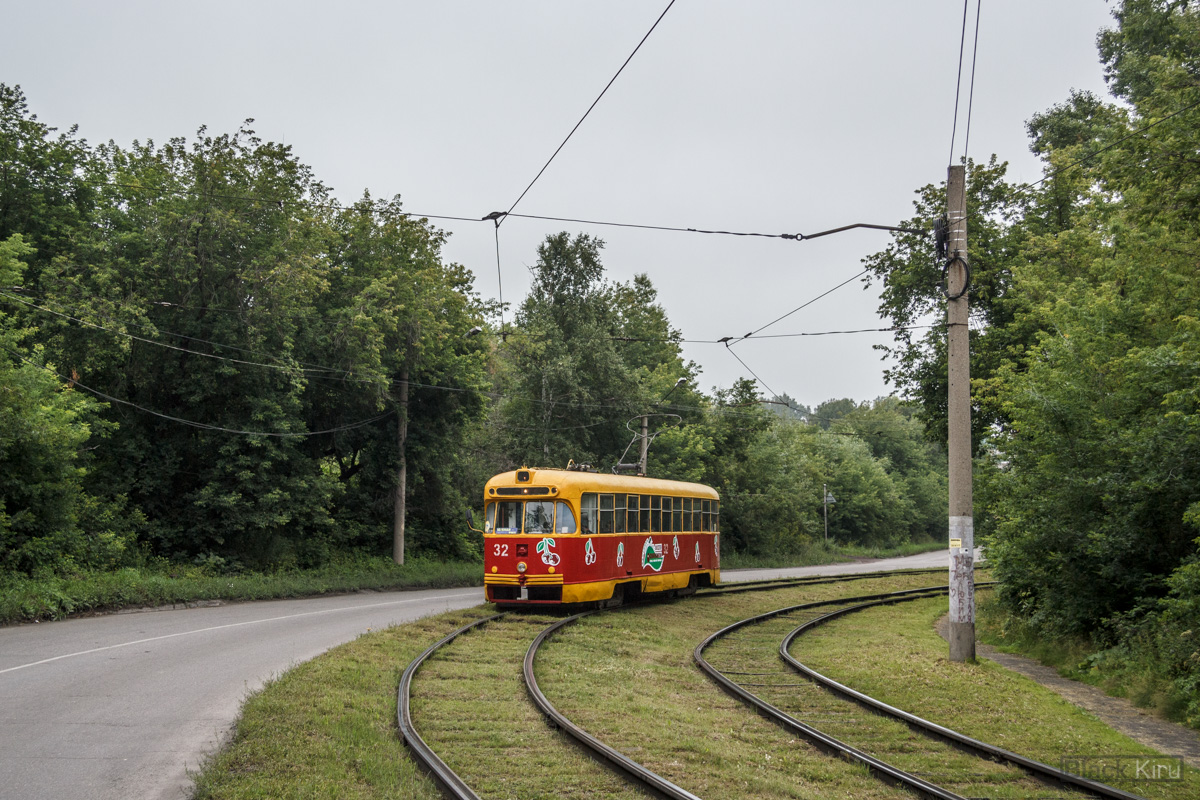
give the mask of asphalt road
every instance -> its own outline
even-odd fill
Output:
[[[367,632],[447,610],[470,607],[484,601],[481,588],[353,595],[140,612],[0,628],[0,800],[181,800],[191,794],[189,772],[224,741],[246,696],[283,671]],[[752,580],[787,575],[836,574],[947,565],[945,550],[912,557],[804,568],[729,571],[722,574],[723,581]]]
[[[367,632],[443,611],[476,605],[484,600],[481,588],[377,593],[124,614],[0,628],[0,798],[7,800],[179,800],[191,794],[188,773],[225,739],[245,697],[288,668]]]

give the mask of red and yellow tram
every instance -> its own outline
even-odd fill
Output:
[[[547,468],[524,468],[495,476],[485,485],[484,578],[487,600],[502,605],[595,603],[613,605],[648,593],[686,590],[719,583],[719,495],[713,488],[699,484],[633,476]]]

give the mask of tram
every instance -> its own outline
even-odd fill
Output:
[[[616,605],[652,593],[684,593],[719,582],[719,495],[713,488],[700,484],[656,479],[643,476],[602,474],[582,469],[524,468],[493,476],[485,485],[484,580],[487,600],[502,606],[569,604]]]

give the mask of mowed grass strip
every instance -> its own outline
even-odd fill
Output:
[[[510,614],[456,640],[424,665],[412,683],[412,711],[414,722],[424,740],[483,798],[601,798],[605,800],[643,800],[648,797],[617,775],[586,756],[572,740],[550,727],[528,697],[523,680],[522,663],[533,638],[557,618],[537,615]]]
[[[441,796],[433,782],[419,770],[399,737],[396,716],[397,688],[404,669],[422,650],[466,623],[494,612],[489,606],[443,614],[363,636],[292,669],[248,699],[229,745],[205,764],[196,776],[195,800],[233,800],[302,798],[316,800],[361,800],[388,799],[439,800]]]
[[[790,652],[806,665],[850,687],[929,720],[1019,754],[1056,766],[1068,756],[1151,756],[1163,755],[1126,737],[1039,684],[985,659],[970,665],[948,661],[948,644],[935,632],[935,622],[948,611],[945,597],[870,609],[829,622],[798,638]],[[1184,766],[1182,781],[1108,781],[1127,791],[1157,800],[1192,800],[1200,796],[1200,773]]]
[[[822,608],[778,617],[738,630],[709,649],[709,661],[767,702],[849,746],[865,752],[893,766],[965,797],[987,797],[993,800],[1021,800],[1032,797],[1086,797],[1081,792],[1055,791],[1013,766],[978,758],[940,741],[911,730],[901,722],[874,713],[804,678],[783,662],[778,653],[780,644],[792,629],[819,616]]]
[[[735,703],[704,678],[690,661],[694,645],[711,632],[749,614],[799,602],[938,584],[944,577],[916,575],[684,601],[594,616],[554,637],[538,666],[551,699],[602,739],[705,798],[736,797],[841,797],[896,798],[907,796],[876,781],[859,768],[817,754]],[[494,613],[488,605],[371,633],[291,670],[248,700],[229,744],[197,774],[196,800],[247,798],[389,798],[431,800],[440,796],[434,784],[414,765],[396,730],[396,692],[403,669],[425,648],[466,623]],[[603,797],[574,760],[578,752],[560,735],[550,731],[525,696],[519,668],[525,649],[545,618],[533,620],[505,652],[477,655],[462,649],[437,660],[414,681],[414,700],[431,703],[432,719],[423,708],[415,721],[423,736],[457,768],[491,774],[519,773],[523,783],[495,780],[499,788],[484,797]],[[438,673],[453,666],[465,676],[457,708],[439,722],[433,695],[450,687]],[[537,757],[551,761],[551,769],[541,770]],[[498,691],[510,706],[502,708],[494,699]],[[485,715],[499,722],[490,728],[482,725]],[[582,647],[574,656],[563,644]],[[574,682],[563,688],[563,676]]]
[[[938,576],[920,575],[801,587],[718,597],[695,597],[667,603],[591,616],[557,633],[544,647],[535,666],[540,686],[557,708],[591,734],[705,800],[730,800],[737,798],[899,798],[912,796],[872,778],[863,767],[827,756],[727,696],[694,665],[691,655],[696,644],[713,632],[740,619],[788,605],[855,594],[868,594],[938,584]]]

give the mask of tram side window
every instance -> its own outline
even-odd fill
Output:
[[[560,534],[572,534],[576,533],[576,522],[574,514],[570,506],[566,503],[562,501],[558,501],[555,505],[555,511],[556,515],[554,531]]]
[[[713,521],[712,530],[719,533],[720,529],[719,519],[720,501],[713,501]]]
[[[614,529],[613,515],[614,501],[613,495],[604,494],[599,496],[599,522],[598,533],[612,533]]]
[[[581,496],[580,508],[581,524],[581,532],[584,534],[592,534],[598,532],[598,513],[597,494],[593,493],[586,493]]]
[[[553,513],[554,502],[548,501],[527,501],[525,505],[524,524],[524,533],[529,534],[554,534]]]
[[[640,507],[638,495],[628,495],[627,499],[628,519],[627,531],[631,533],[639,532],[639,509]]]
[[[618,493],[615,497],[616,506],[615,511],[615,533],[624,533],[626,530],[626,495]]]
[[[675,532],[681,532],[683,529],[683,515],[682,504],[680,498],[675,498],[673,503],[672,516],[672,530]]]
[[[651,497],[643,494],[640,498],[640,503],[639,530],[642,532],[651,532],[650,520],[651,514]]]
[[[495,532],[500,533],[520,533],[521,529],[522,502],[518,501],[504,501],[496,503],[496,523]]]
[[[698,498],[693,500],[691,531],[702,531],[702,500]]]
[[[669,497],[663,497],[662,502],[662,532],[672,532],[672,506],[673,498]]]
[[[646,529],[651,532],[661,532],[661,513],[663,498],[660,496],[652,496],[650,499],[650,526]]]
[[[709,500],[702,500],[702,530],[705,532],[709,532],[713,530],[712,522],[711,501]]]
[[[683,530],[689,532],[695,530],[693,523],[693,498],[683,498]]]

